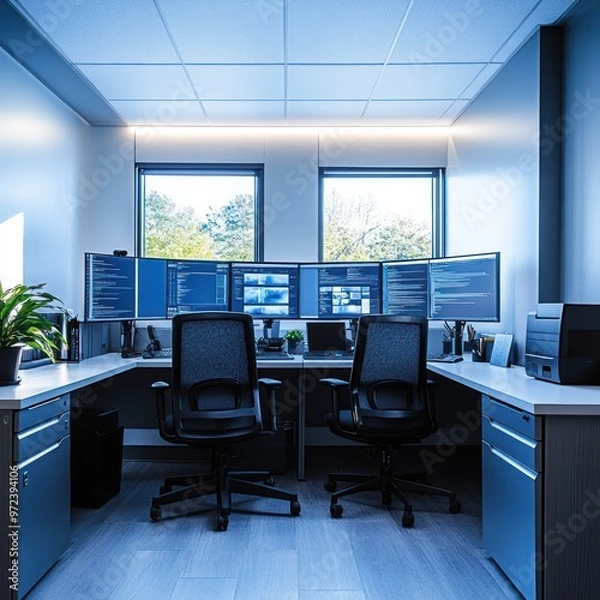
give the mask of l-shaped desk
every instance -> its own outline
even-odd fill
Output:
[[[483,502],[483,538],[485,548],[527,599],[596,598],[600,583],[597,561],[600,554],[600,386],[563,386],[529,378],[521,367],[502,368],[466,360],[458,363],[428,363],[429,372],[468,387],[482,394]],[[121,358],[118,354],[107,354],[76,363],[49,365],[21,372],[21,384],[0,388],[0,533],[9,544],[2,544],[0,594],[1,598],[20,599],[61,555],[68,544],[70,501],[68,494],[69,469],[68,414],[70,394],[132,370],[170,367],[170,359]],[[350,369],[350,360],[311,361],[296,357],[292,360],[259,360],[259,369],[294,369],[326,378],[328,369]],[[298,379],[298,479],[304,479],[305,424],[304,377]],[[63,526],[60,532],[46,526],[49,522]]]

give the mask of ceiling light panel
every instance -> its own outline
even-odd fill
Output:
[[[69,2],[43,2],[39,0],[20,0],[16,6],[23,7],[40,28],[71,62],[78,63],[169,63],[178,62],[178,58],[152,0],[112,0],[108,2],[91,1]]]
[[[284,63],[283,45],[283,0],[258,0],[250,2],[246,0],[202,0],[157,0],[168,26],[175,39],[184,63]]]
[[[288,62],[293,63],[382,63],[386,59],[408,5],[409,0],[379,0],[372,2],[361,0],[288,0]]]

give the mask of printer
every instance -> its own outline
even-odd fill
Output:
[[[539,305],[537,312],[528,313],[525,352],[525,363],[527,375],[540,379],[562,384],[581,384],[596,385],[600,384],[600,305],[585,304],[549,303]]]

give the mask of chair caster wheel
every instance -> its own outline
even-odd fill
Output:
[[[268,486],[273,487],[274,487],[276,482],[274,477],[269,477],[265,479],[263,483]]]
[[[402,526],[405,527],[412,527],[414,524],[414,515],[410,512],[405,511],[403,514],[402,519]]]
[[[159,490],[159,494],[161,495],[172,492],[173,491],[173,487],[170,485],[161,485],[160,489]]]
[[[290,504],[290,513],[294,516],[296,516],[300,514],[301,510],[301,506],[299,502],[297,501],[292,501]]]
[[[327,492],[331,493],[335,492],[337,488],[337,484],[335,481],[329,480],[324,484],[324,488]]]
[[[150,510],[150,519],[154,522],[155,522],[161,519],[162,514],[162,510],[160,507],[156,507],[152,506]]]
[[[221,516],[217,516],[217,523],[216,527],[217,531],[226,531],[228,526],[228,517]]]
[[[332,517],[335,518],[339,518],[342,516],[343,512],[343,508],[341,504],[336,503],[330,505],[330,512]]]
[[[461,510],[462,504],[459,500],[454,500],[450,502],[449,507],[449,512],[452,514],[458,514]]]

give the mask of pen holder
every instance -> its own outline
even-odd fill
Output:
[[[451,354],[452,350],[452,341],[450,340],[443,340],[442,343],[442,353],[445,354]]]
[[[473,362],[489,362],[490,357],[491,353],[491,348],[493,345],[493,341],[488,340],[488,338],[481,337],[473,341],[474,346],[472,350],[472,358]]]

